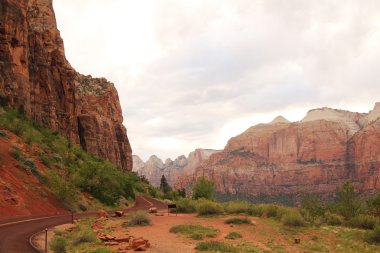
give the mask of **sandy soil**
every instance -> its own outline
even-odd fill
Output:
[[[252,225],[230,225],[224,224],[224,220],[235,216],[216,218],[200,218],[193,214],[178,214],[178,216],[165,214],[165,216],[158,216],[150,215],[152,221],[152,225],[143,227],[133,227],[123,228],[118,225],[122,222],[114,219],[108,221],[106,226],[115,230],[111,235],[122,236],[127,234],[136,237],[142,237],[149,240],[151,247],[147,252],[158,253],[188,253],[195,252],[196,245],[199,241],[190,239],[180,234],[174,234],[169,232],[170,228],[176,225],[185,224],[198,224],[204,226],[208,226],[216,228],[220,230],[219,236],[205,240],[212,240],[223,241],[234,244],[247,243],[254,245],[261,250],[265,250],[272,251],[273,247],[281,248],[289,252],[300,252],[300,248],[293,242],[294,238],[290,238],[282,235],[277,231],[273,231],[273,226],[264,219],[250,217],[254,224]],[[243,238],[235,240],[230,240],[223,238],[230,232],[238,232],[242,234]],[[112,250],[118,250],[117,245]],[[272,246],[270,248],[268,244]]]

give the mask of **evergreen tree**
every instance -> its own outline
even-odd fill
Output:
[[[349,219],[355,217],[360,212],[361,208],[361,202],[358,195],[355,191],[354,187],[351,182],[345,182],[342,187],[340,191],[337,192],[337,211],[348,220]]]
[[[163,175],[162,174],[160,185],[160,190],[165,194],[169,193],[171,190],[171,188],[168,183],[165,176]]]

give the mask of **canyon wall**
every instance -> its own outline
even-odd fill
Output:
[[[350,180],[359,191],[366,192],[380,189],[380,105],[378,102],[370,113],[364,114],[326,108],[311,110],[302,121],[292,123],[280,117],[268,124],[261,124],[251,127],[243,133],[230,139],[223,151],[212,155],[197,168],[193,175],[180,178],[177,184],[177,188],[185,188],[190,191],[197,178],[203,176],[213,181],[218,192],[225,195],[238,196],[271,196],[300,195],[304,193],[312,193],[326,196],[334,194],[344,181]]]
[[[108,160],[128,171],[132,170],[132,152],[123,122],[122,112],[117,92],[113,84],[102,78],[94,78],[80,74],[73,69],[65,57],[63,41],[58,30],[51,0],[1,0],[0,11],[0,95],[7,103],[35,121],[63,134],[73,142],[79,144],[88,152]]]

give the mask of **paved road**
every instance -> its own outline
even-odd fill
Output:
[[[66,215],[54,216],[36,216],[9,218],[0,220],[0,253],[36,253],[36,251],[30,246],[29,241],[30,236],[49,227],[71,222],[71,213]],[[155,206],[159,209],[167,208],[165,204],[152,198],[139,196],[136,199],[135,205],[126,211],[145,210],[151,206]],[[94,215],[94,213],[86,213],[75,216],[78,217]]]

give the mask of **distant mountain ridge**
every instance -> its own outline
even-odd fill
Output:
[[[159,158],[155,155],[153,155],[145,162],[137,155],[132,155],[133,161],[133,170],[137,173],[146,177],[150,181],[153,186],[159,186],[162,175],[164,175],[171,186],[174,186],[176,183],[178,178],[185,175],[193,175],[195,168],[199,166],[203,161],[207,159],[213,154],[219,152],[218,150],[204,149],[197,149],[189,154],[187,158],[183,155],[176,158],[174,161],[169,158],[164,162]]]
[[[368,192],[380,189],[380,103],[376,103],[373,110],[368,113],[359,113],[327,108],[322,108],[310,110],[302,121],[292,123],[281,117],[277,118],[269,124],[260,124],[251,127],[241,134],[230,139],[223,151],[212,155],[197,168],[192,176],[182,176],[177,182],[177,188],[186,188],[189,192],[198,177],[205,176],[214,182],[217,191],[223,195],[255,197],[264,196],[276,196],[280,199],[285,196],[295,197],[305,193],[312,193],[326,196],[333,194],[344,181],[351,180],[359,191]]]

